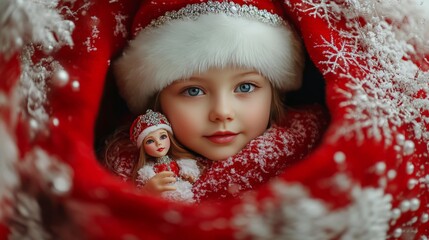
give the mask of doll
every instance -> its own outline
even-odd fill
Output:
[[[130,128],[130,139],[140,150],[139,159],[132,172],[132,178],[138,187],[149,193],[160,194],[168,199],[189,202],[193,202],[192,183],[199,177],[200,171],[195,160],[191,159],[192,155],[179,145],[174,138],[170,124],[165,116],[160,113],[148,109],[144,115],[141,115],[136,118]]]

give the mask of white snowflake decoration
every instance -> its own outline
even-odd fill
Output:
[[[244,195],[245,202],[232,221],[232,225],[235,226],[238,231],[236,238],[242,239],[287,239],[291,240],[308,239],[318,239],[323,240],[330,239],[334,239],[339,236],[343,239],[386,239],[389,222],[391,214],[390,203],[392,199],[390,195],[385,195],[381,189],[363,188],[356,186],[352,189],[350,194],[352,199],[350,204],[346,207],[334,210],[329,208],[328,204],[320,200],[311,197],[304,186],[297,184],[289,184],[279,181],[275,181],[270,184],[273,193],[276,197],[261,200],[250,194]],[[262,206],[262,208],[257,208],[254,206]]]
[[[294,6],[300,12],[316,11],[311,15],[323,19],[330,25],[341,17],[347,20],[347,29],[333,29],[344,41],[335,44],[334,40],[320,39],[323,43],[316,46],[326,49],[323,53],[327,59],[319,63],[324,65],[323,73],[339,74],[344,79],[348,79],[347,89],[337,89],[346,99],[340,106],[346,108],[346,118],[351,120],[348,126],[343,126],[334,138],[345,135],[356,136],[359,143],[367,136],[374,138],[379,141],[384,141],[386,145],[392,145],[396,130],[404,124],[410,124],[416,139],[429,140],[429,129],[425,129],[424,122],[427,117],[422,116],[422,112],[429,110],[429,101],[425,99],[416,99],[419,90],[429,94],[428,88],[429,82],[428,73],[423,72],[413,63],[408,59],[418,50],[429,49],[426,39],[429,35],[429,31],[422,26],[429,13],[429,5],[416,0],[407,0],[408,5],[404,6],[403,2],[395,4],[389,1],[349,0],[340,5],[333,1],[317,0],[306,0]],[[359,67],[364,76],[356,76],[349,71],[350,66]],[[388,22],[386,16],[398,22],[397,25]],[[362,24],[359,18],[364,18],[367,24]],[[336,18],[330,17],[333,15],[340,16]],[[422,11],[421,5],[425,6]],[[407,16],[406,21],[403,16]]]
[[[19,179],[14,165],[18,158],[18,151],[16,148],[16,144],[12,138],[3,121],[0,119],[0,135],[2,138],[2,142],[0,145],[0,204],[2,211],[0,211],[0,220],[7,216],[5,215],[11,214],[12,209],[8,206],[3,204],[7,204],[6,201],[10,201],[13,197],[12,190],[16,188],[19,184]]]
[[[322,37],[324,44],[318,45],[315,47],[320,47],[328,49],[323,51],[323,54],[326,56],[327,60],[319,63],[326,65],[326,68],[323,73],[338,73],[336,72],[345,73],[348,71],[350,66],[356,65],[366,70],[365,66],[360,65],[358,61],[359,59],[363,59],[363,57],[358,51],[356,44],[350,44],[346,42],[342,42],[340,46],[336,46],[332,36],[329,41]]]
[[[46,52],[50,52],[53,50],[65,45],[72,46],[73,42],[71,34],[74,28],[73,22],[63,19],[59,12],[55,8],[58,4],[59,0],[42,0],[34,1],[12,0],[2,0],[0,3],[0,51],[7,57],[21,49],[26,43],[31,42],[35,44],[40,44],[41,48]]]
[[[124,24],[124,21],[128,18],[127,16],[120,13],[118,13],[114,15],[114,16],[116,23],[114,31],[114,35],[117,36],[121,36],[125,38],[127,35],[127,30]]]

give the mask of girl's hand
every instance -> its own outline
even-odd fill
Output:
[[[164,171],[157,174],[147,181],[145,185],[143,186],[142,190],[143,190],[151,194],[159,195],[163,192],[176,190],[176,187],[175,187],[170,184],[176,182],[176,178],[174,177],[174,173],[170,171]]]

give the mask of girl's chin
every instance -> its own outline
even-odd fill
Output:
[[[225,153],[218,155],[217,154],[213,155],[208,155],[204,157],[206,158],[213,161],[223,161],[228,159],[228,158],[233,156],[239,152],[240,151],[236,151],[229,153]]]

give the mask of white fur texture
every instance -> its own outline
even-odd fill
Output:
[[[180,170],[180,175],[183,176],[189,176],[195,179],[199,177],[200,173],[200,171],[197,165],[196,160],[192,159],[180,159],[176,161],[179,166]]]
[[[301,43],[296,34],[289,25],[285,25],[277,27],[242,17],[233,17],[222,14],[210,14],[201,16],[196,20],[174,20],[158,28],[142,30],[135,39],[131,41],[129,47],[116,63],[115,70],[120,91],[132,112],[141,113],[146,106],[148,98],[176,80],[185,79],[196,73],[203,72],[212,67],[217,67],[221,68],[230,65],[252,68],[257,70],[271,81],[275,87],[285,91],[300,88],[304,61]]]
[[[170,200],[183,202],[186,203],[192,203],[196,200],[193,199],[194,195],[192,191],[192,184],[187,181],[178,178],[176,182],[172,183],[173,186],[176,187],[176,191],[167,191],[162,193],[163,197]],[[196,161],[192,159],[183,159],[177,160],[180,170],[180,175],[186,174],[193,177],[197,178],[199,176],[200,172],[196,164]],[[138,175],[136,180],[139,186],[141,187],[146,184],[148,180],[155,176],[154,168],[155,164],[149,161],[145,166],[138,170]]]
[[[192,184],[187,181],[183,181],[185,180],[178,179],[175,183],[171,184],[177,189],[174,191],[167,191],[162,193],[162,196],[167,199],[175,201],[178,201],[186,203],[192,203],[196,201],[193,198],[194,195],[192,191]]]
[[[142,167],[142,168],[138,170],[137,179],[135,180],[143,185],[146,184],[147,181],[151,178],[156,175],[153,168],[154,168],[154,164],[152,163],[146,163],[148,164]]]

